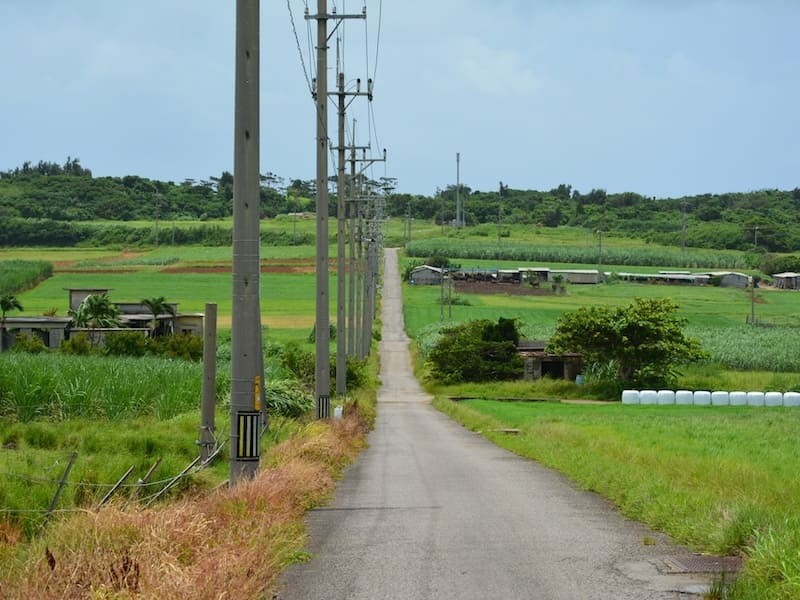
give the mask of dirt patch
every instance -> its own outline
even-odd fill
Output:
[[[120,274],[131,273],[133,269],[114,268],[103,269],[91,268],[87,267],[82,269],[76,268],[71,268],[55,269],[59,274],[72,273],[80,273],[103,274]]]
[[[315,260],[306,258],[300,259],[293,259],[270,260],[262,261],[261,269],[261,273],[304,274],[312,274],[316,272],[316,267]],[[230,263],[211,263],[207,264],[197,263],[187,265],[167,267],[160,272],[177,274],[184,273],[214,274],[221,273],[231,273],[232,267]],[[329,261],[330,266],[335,267],[335,261]]]
[[[514,283],[501,283],[482,281],[454,281],[454,287],[456,292],[470,294],[484,294],[486,295],[497,294],[535,296],[550,296],[554,295],[553,289],[543,287],[537,288],[527,285],[522,285]]]

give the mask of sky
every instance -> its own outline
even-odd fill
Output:
[[[373,101],[349,96],[347,144],[370,145],[368,156],[380,157],[386,147],[388,160],[370,166],[369,176],[397,178],[397,192],[429,195],[458,181],[474,190],[497,191],[500,181],[514,189],[552,189],[563,183],[585,193],[594,188],[660,197],[800,187],[800,2],[790,0],[328,0],[339,14],[359,14],[366,5],[367,19],[345,19],[329,40],[328,79],[333,91],[338,47],[349,92],[357,79],[374,78]],[[171,181],[204,180],[233,168],[235,2],[231,0],[0,0],[0,171],[41,160],[60,162],[75,156],[97,176],[135,175]],[[314,76],[316,23],[304,19],[305,5],[316,14],[315,0],[261,1],[261,169],[291,180],[315,178],[316,116],[308,81]],[[336,146],[335,106],[330,105],[329,135]]]

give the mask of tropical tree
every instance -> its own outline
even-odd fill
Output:
[[[620,307],[591,307],[565,313],[558,320],[555,334],[550,340],[547,347],[549,353],[579,352],[588,366],[597,368],[598,372],[613,372],[618,384],[630,386],[664,386],[674,383],[679,365],[697,360],[705,356],[697,341],[686,336],[683,331],[687,319],[676,316],[678,305],[669,299],[637,299],[631,305]]]
[[[172,326],[171,328],[174,334],[174,321],[176,314],[174,305],[166,301],[165,297],[161,296],[159,297],[147,298],[141,300],[141,304],[146,307],[147,307],[153,317],[151,323],[151,334],[155,337],[157,328],[157,316],[164,314],[169,314],[172,318]]]
[[[120,323],[119,318],[119,309],[111,302],[106,293],[98,295],[90,294],[81,302],[77,309],[68,311],[71,317],[77,327],[100,328],[118,327]]]
[[[6,314],[13,310],[17,310],[21,311],[24,310],[18,299],[14,296],[9,294],[4,294],[0,296],[0,351],[3,351],[3,339],[5,332]]]

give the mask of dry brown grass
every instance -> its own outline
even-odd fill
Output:
[[[302,518],[306,510],[327,500],[333,488],[335,479],[363,445],[367,426],[355,413],[338,422],[309,424],[301,434],[278,446],[262,459],[263,468],[253,481],[159,508],[125,512],[113,506],[94,512],[86,512],[57,523],[27,548],[26,558],[20,559],[16,572],[0,580],[0,597],[34,599],[171,598],[213,599],[269,597],[271,583],[283,567],[303,557],[304,530]]]

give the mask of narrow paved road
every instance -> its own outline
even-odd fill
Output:
[[[346,473],[330,506],[312,511],[309,516],[311,561],[290,567],[280,581],[279,600],[490,599],[636,599],[688,598],[708,577],[670,574],[669,557],[688,557],[688,551],[670,544],[664,537],[621,517],[608,503],[595,494],[579,491],[559,474],[507,452],[449,420],[429,405],[430,400],[413,377],[403,324],[397,251],[388,249],[385,256],[381,386],[376,427],[363,454]]]

